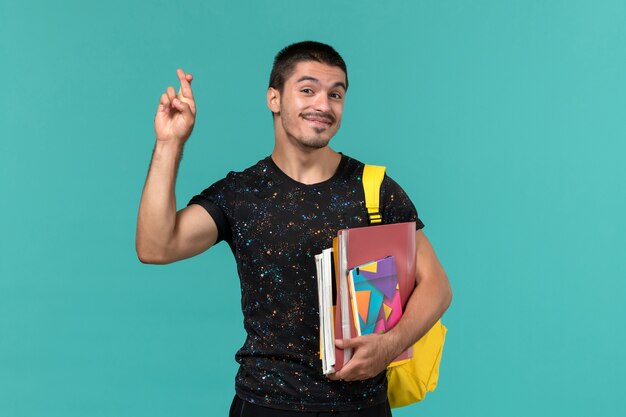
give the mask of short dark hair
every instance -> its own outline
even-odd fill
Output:
[[[270,76],[269,87],[277,89],[282,93],[285,81],[292,75],[297,64],[301,62],[314,61],[333,66],[339,67],[346,74],[346,90],[348,86],[348,75],[346,65],[344,61],[337,51],[329,45],[313,41],[304,41],[289,45],[281,50],[275,57],[272,70]]]

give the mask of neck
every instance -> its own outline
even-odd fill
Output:
[[[271,157],[275,164],[287,175],[296,181],[307,185],[319,183],[328,180],[335,174],[341,160],[341,155],[328,146],[318,149],[305,150],[282,146],[276,143],[273,151]]]

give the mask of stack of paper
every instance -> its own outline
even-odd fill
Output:
[[[334,307],[333,293],[334,279],[333,251],[332,248],[323,250],[322,254],[315,255],[317,271],[318,294],[319,298],[320,324],[320,350],[323,364],[323,373],[327,374],[335,372],[335,355],[333,307]]]

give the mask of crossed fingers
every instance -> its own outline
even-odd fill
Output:
[[[160,105],[160,110],[168,112],[173,108],[179,111],[184,111],[187,104],[192,114],[195,114],[196,109],[191,84],[193,78],[193,74],[186,74],[182,69],[178,69],[177,74],[180,84],[178,94],[172,86],[167,87],[166,92],[161,97],[159,105]]]

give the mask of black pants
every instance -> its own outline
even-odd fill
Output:
[[[350,411],[324,412],[308,412],[292,411],[270,408],[250,403],[242,400],[235,394],[229,413],[229,417],[391,417],[392,415],[388,400],[384,403],[371,407],[359,410]]]

